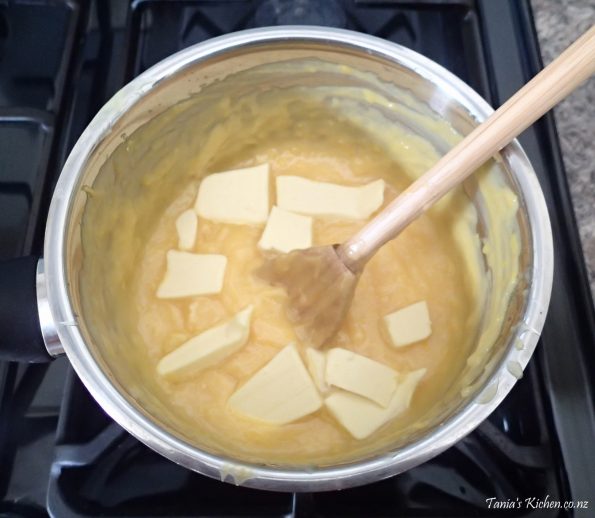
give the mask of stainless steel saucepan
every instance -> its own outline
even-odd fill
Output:
[[[498,163],[503,180],[516,194],[519,201],[517,220],[520,231],[519,283],[514,293],[499,337],[485,359],[483,376],[436,422],[427,423],[409,442],[348,464],[305,469],[242,462],[222,453],[215,454],[190,443],[163,422],[155,410],[141,404],[114,371],[88,328],[89,317],[80,308],[78,270],[80,247],[80,225],[87,199],[81,188],[92,184],[106,160],[122,142],[122,134],[130,135],[140,126],[187,97],[218,81],[233,81],[233,74],[265,64],[311,58],[345,66],[345,77],[334,77],[348,87],[358,81],[348,70],[359,70],[402,89],[448,122],[463,136],[492,112],[492,108],[465,83],[435,63],[406,48],[363,34],[338,29],[307,27],[280,27],[243,31],[204,42],[166,58],[124,87],[100,110],[75,145],[63,169],[53,195],[47,225],[43,259],[24,258],[4,263],[0,269],[0,340],[3,359],[44,362],[64,353],[94,398],[114,420],[145,444],[173,461],[210,477],[223,478],[226,473],[242,473],[243,486],[280,491],[316,491],[337,489],[373,482],[416,466],[448,448],[478,426],[508,394],[534,351],[544,322],[551,291],[553,267],[552,237],[547,209],[534,171],[520,145],[515,141],[500,153]],[[306,88],[329,78],[287,74],[262,74],[260,90],[303,83]],[[498,222],[483,221],[483,231],[488,237]],[[481,200],[471,199],[479,207]]]

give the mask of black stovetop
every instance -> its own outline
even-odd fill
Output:
[[[554,231],[556,272],[549,315],[535,356],[521,380],[499,408],[477,430],[438,457],[403,474],[378,483],[339,492],[286,494],[238,488],[195,474],[150,451],[111,421],[90,397],[63,357],[49,365],[20,366],[0,363],[0,516],[255,516],[592,516],[595,500],[595,425],[593,400],[595,357],[595,318],[553,120],[547,115],[520,138],[537,172],[548,203]],[[521,0],[229,0],[225,1],[105,0],[0,0],[0,258],[40,252],[49,199],[65,157],[90,119],[111,95],[131,78],[173,52],[210,37],[245,28],[287,23],[331,25],[370,33],[411,48],[447,67],[497,107],[542,67],[529,4]],[[534,509],[524,499],[534,498],[533,505],[547,498],[551,501],[588,501],[592,509],[582,513],[570,510]],[[520,509],[488,510],[487,498],[508,502],[524,502]]]

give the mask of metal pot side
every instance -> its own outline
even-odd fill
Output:
[[[123,129],[129,133],[159,112],[220,77],[265,62],[304,56],[315,56],[363,65],[388,82],[399,71],[400,80],[464,135],[493,111],[486,101],[459,79],[435,63],[410,50],[374,37],[345,30],[311,27],[279,27],[244,31],[213,39],[172,55],[145,72],[123,88],[100,110],[75,145],[63,169],[52,199],[45,240],[45,263],[38,276],[38,298],[42,309],[42,328],[51,343],[52,354],[58,353],[56,334],[73,367],[95,399],[114,420],[145,444],[177,463],[214,478],[224,478],[226,474],[245,473],[243,486],[280,491],[318,491],[338,489],[369,483],[400,473],[437,455],[472,431],[493,411],[513,387],[518,377],[506,367],[516,363],[524,370],[536,346],[545,318],[551,291],[553,268],[552,236],[546,205],[536,176],[521,146],[515,141],[504,149],[500,156],[507,181],[519,198],[519,223],[524,252],[521,259],[523,276],[511,304],[510,323],[504,330],[485,378],[442,422],[403,447],[349,464],[311,469],[253,465],[203,451],[178,437],[143,410],[110,373],[109,367],[93,350],[78,310],[79,305],[74,274],[80,257],[80,223],[85,197],[80,195],[82,184],[91,184],[106,156],[122,142],[119,136]]]

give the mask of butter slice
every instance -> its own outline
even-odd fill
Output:
[[[195,254],[181,251],[169,250],[167,254],[167,266],[165,275],[157,291],[157,298],[178,298],[219,293],[222,288],[227,263],[227,259],[224,255],[212,254]]]
[[[257,224],[266,222],[269,211],[269,165],[266,163],[258,166],[211,174],[205,177],[200,184],[197,199],[195,205],[195,211],[200,217],[219,222],[237,224]]]
[[[316,349],[309,347],[311,348],[306,349],[306,364],[312,378],[320,393],[325,394],[330,388],[326,381],[326,354]]]
[[[293,250],[308,248],[312,246],[312,218],[284,210],[276,206],[273,206],[263,233],[258,245],[262,250],[272,250],[283,253],[287,253]]]
[[[313,216],[334,216],[347,219],[366,219],[380,207],[384,200],[385,182],[380,179],[362,186],[353,187],[336,184],[315,181],[296,176],[280,176],[276,178],[277,200],[277,205],[286,210]]]
[[[363,439],[369,436],[389,421],[397,417],[409,408],[413,394],[420,380],[426,374],[426,369],[420,369],[407,374],[401,375],[397,388],[387,407],[384,408],[358,395],[342,390],[337,391],[328,396],[325,400],[326,407],[339,423],[356,439]]]
[[[176,220],[176,228],[178,236],[178,248],[182,250],[191,250],[194,246],[196,238],[198,220],[195,211],[190,209],[181,213]]]
[[[241,415],[272,425],[282,425],[298,419],[318,410],[322,405],[322,401],[315,386],[306,369],[295,346],[291,344],[283,349],[266,365],[260,370],[229,398],[228,404],[231,409]]]
[[[383,320],[390,339],[394,347],[402,347],[428,338],[431,334],[431,323],[428,308],[425,301],[420,301],[385,316]]]
[[[250,324],[253,307],[250,305],[238,313],[230,320],[215,327],[211,328],[192,338],[173,351],[162,358],[156,367],[159,375],[171,377],[183,378],[215,365],[238,350],[247,343],[250,332]]]
[[[343,348],[333,348],[328,351],[326,362],[326,382],[331,385],[367,398],[384,407],[388,405],[396,390],[398,373],[390,367]]]

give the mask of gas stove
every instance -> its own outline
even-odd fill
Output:
[[[555,245],[555,275],[550,311],[537,352],[521,380],[499,408],[476,431],[439,456],[403,474],[367,486],[336,492],[291,494],[260,491],[232,486],[191,472],[154,453],[114,423],[92,399],[63,357],[48,365],[20,365],[0,363],[0,516],[282,516],[302,517],[387,516],[593,516],[595,505],[595,420],[594,416],[595,318],[553,120],[547,115],[519,138],[540,179],[551,216]],[[213,0],[177,1],[155,0],[0,0],[0,259],[41,252],[48,203],[62,165],[71,147],[95,113],[122,85],[169,54],[209,38],[237,30],[270,25],[315,24],[358,30],[407,46],[442,64],[469,84],[493,105],[498,106],[542,67],[529,3],[521,0]],[[554,509],[539,502],[588,502],[589,510]],[[515,508],[496,508],[494,502],[523,503]]]

